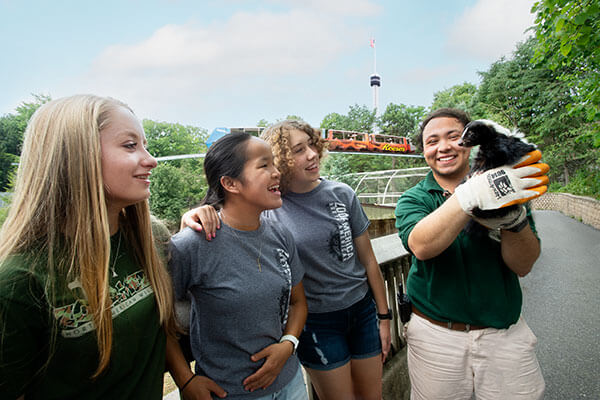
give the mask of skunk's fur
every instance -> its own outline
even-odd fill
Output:
[[[479,172],[484,171],[505,165],[515,164],[521,157],[537,148],[533,145],[528,143],[522,139],[525,136],[519,132],[512,132],[498,124],[489,120],[476,120],[467,124],[460,140],[459,145],[469,147],[479,145],[479,149],[472,165],[469,176]],[[473,215],[479,218],[495,218],[504,216],[521,205],[514,205],[496,210],[482,210],[477,208],[472,211]],[[476,234],[483,234],[487,233],[487,229],[471,220],[465,229],[467,233]]]

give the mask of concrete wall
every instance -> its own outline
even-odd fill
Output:
[[[546,193],[531,202],[534,209],[559,211],[566,215],[574,218],[597,229],[600,229],[600,201],[594,199],[589,197],[580,196],[564,193]]]

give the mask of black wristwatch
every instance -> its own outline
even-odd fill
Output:
[[[391,309],[388,309],[388,312],[384,314],[378,313],[376,315],[379,320],[392,320],[392,316]]]

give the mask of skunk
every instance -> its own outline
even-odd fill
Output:
[[[523,156],[536,149],[535,145],[525,142],[523,134],[517,131],[512,132],[506,128],[490,120],[475,120],[466,125],[458,145],[466,147],[479,145],[479,149],[475,157],[468,176],[484,171],[506,165],[514,164]],[[472,211],[473,215],[481,219],[502,217],[522,205],[515,205],[494,210],[483,210],[476,208]],[[488,229],[471,220],[466,226],[465,231],[471,234],[486,234]]]

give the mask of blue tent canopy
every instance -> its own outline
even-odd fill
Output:
[[[206,141],[206,145],[209,149],[211,145],[216,141],[227,134],[228,134],[232,131],[228,128],[224,127],[219,127],[215,128]]]

